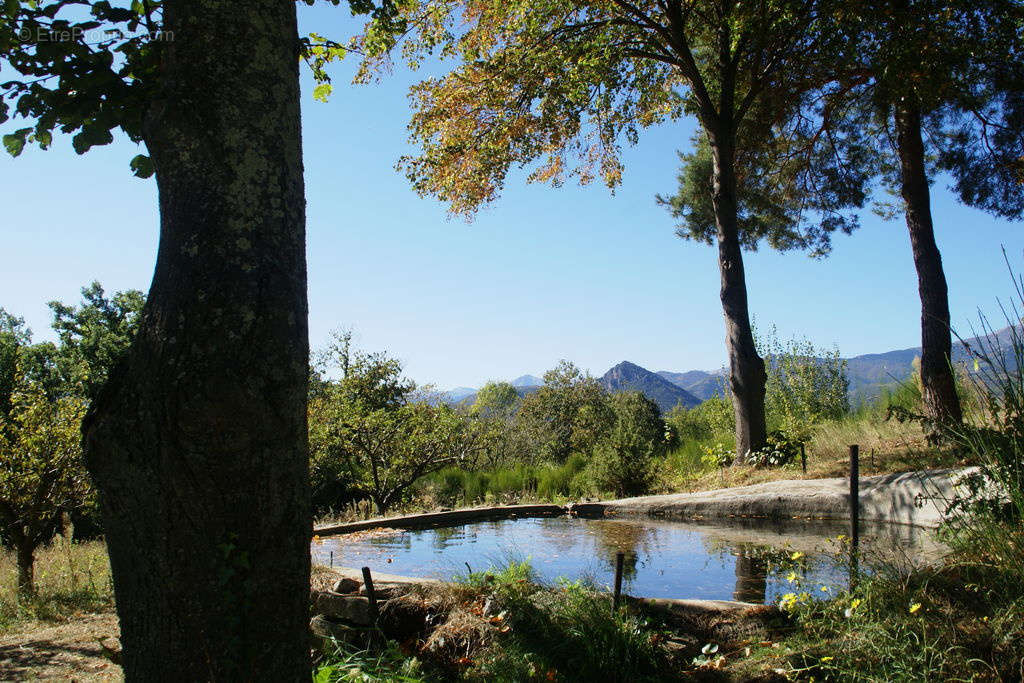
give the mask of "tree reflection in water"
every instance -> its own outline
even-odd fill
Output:
[[[736,549],[735,574],[736,578],[733,599],[739,601],[763,604],[766,598],[767,580],[769,565],[768,557],[758,548],[740,544]]]
[[[650,554],[650,548],[656,529],[642,524],[625,521],[595,520],[591,525],[596,543],[596,551],[604,565],[614,574],[617,552],[624,552],[623,579],[630,582],[636,576],[638,567],[643,566]]]

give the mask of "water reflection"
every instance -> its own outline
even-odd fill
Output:
[[[639,567],[645,565],[650,555],[653,537],[657,534],[655,528],[627,521],[596,520],[590,525],[596,542],[596,554],[610,570],[614,573],[617,553],[624,552],[623,578],[628,583],[635,579]]]
[[[732,599],[743,602],[764,603],[766,598],[768,570],[768,562],[764,555],[756,550],[741,544],[737,549],[735,564],[735,587]]]
[[[710,523],[678,522],[647,518],[589,519],[560,517],[501,520],[364,537],[328,537],[311,547],[314,562],[327,564],[333,551],[336,564],[353,567],[368,566],[376,572],[447,579],[471,566],[473,570],[506,563],[510,559],[527,559],[543,580],[592,578],[600,585],[612,585],[616,552],[625,553],[625,592],[637,596],[742,600],[750,602],[774,602],[793,588],[786,578],[792,570],[808,585],[844,587],[848,580],[848,566],[827,553],[837,548],[834,538],[845,531],[845,524],[798,521],[770,522],[755,520]],[[862,536],[862,566],[871,552],[888,558],[901,557],[914,561],[935,557],[940,546],[920,529],[864,525]]]

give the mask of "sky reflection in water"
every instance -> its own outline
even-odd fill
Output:
[[[803,589],[823,597],[822,585],[834,592],[846,586],[848,568],[833,555],[842,545],[830,539],[849,532],[846,522],[741,520],[711,524],[666,521],[646,518],[596,519],[558,517],[488,521],[449,527],[404,531],[362,538],[330,537],[312,545],[314,563],[337,565],[351,567],[369,566],[373,572],[446,579],[466,572],[467,564],[475,571],[504,564],[509,559],[527,559],[544,580],[590,578],[603,587],[612,584],[616,551],[625,552],[624,593],[645,597],[727,599],[772,603],[794,588],[786,578],[792,570],[802,577]],[[861,528],[865,555],[888,555],[917,561],[937,551],[924,530],[898,526],[870,525]],[[795,552],[803,555],[793,562]]]

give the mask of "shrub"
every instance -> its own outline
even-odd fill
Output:
[[[790,439],[784,432],[776,430],[771,432],[767,435],[766,444],[762,449],[752,452],[749,462],[758,467],[780,467],[790,463],[800,454],[800,442]]]
[[[646,492],[655,478],[651,458],[664,454],[666,444],[664,423],[660,418],[658,406],[640,392],[623,392],[614,395],[612,401],[615,414],[615,422],[608,436],[597,447],[590,466],[594,482],[599,488],[612,491],[619,495],[632,495]]]
[[[849,411],[847,364],[840,356],[838,349],[819,349],[807,340],[793,339],[784,343],[779,340],[774,329],[764,338],[758,338],[759,353],[766,359],[767,379],[765,401],[769,422],[780,428],[797,441],[806,442],[810,439],[813,426],[826,419],[839,419]]]
[[[674,408],[665,419],[666,423],[674,430],[680,443],[685,443],[689,441],[702,441],[721,436],[731,436],[734,432],[734,414],[732,405],[729,399],[716,396],[706,400],[692,409],[687,409],[681,406]]]
[[[528,565],[514,564],[505,570],[477,575],[475,586],[488,590],[508,616],[509,633],[481,653],[475,666],[465,676],[470,680],[505,681],[545,680],[645,681],[666,679],[665,661],[656,644],[655,632],[645,621],[624,610],[612,613],[608,595],[597,591],[590,584],[562,580],[553,589],[536,584]]]
[[[536,492],[539,497],[550,500],[560,497],[579,497],[588,491],[589,487],[585,474],[587,463],[587,458],[579,453],[570,456],[562,466],[548,466],[538,470]]]

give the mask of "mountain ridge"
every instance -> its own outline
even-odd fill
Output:
[[[678,403],[690,408],[714,396],[724,396],[728,380],[728,369],[676,371],[663,370],[654,372],[629,361],[621,361],[597,379],[610,391],[640,390],[660,406],[664,414]],[[851,404],[872,399],[880,395],[886,386],[905,381],[913,374],[913,360],[921,355],[920,346],[865,354],[844,358],[847,364]],[[522,397],[543,385],[542,378],[527,374],[510,381]],[[970,356],[964,345],[978,347],[977,336],[961,341],[956,341],[953,346],[953,362],[962,362]],[[470,391],[455,402],[473,402],[476,389],[460,388],[446,393]],[[994,333],[994,337],[1002,344],[1006,344],[1010,328],[1006,327]]]

